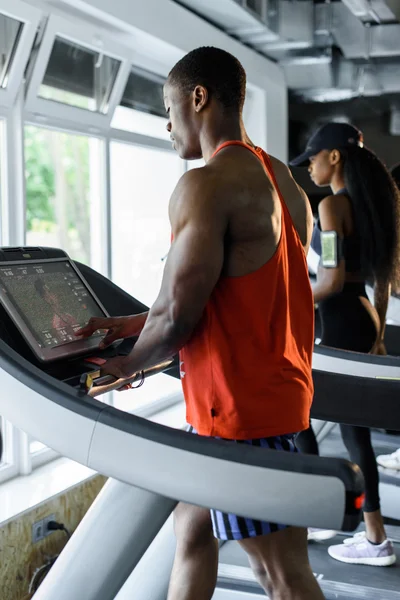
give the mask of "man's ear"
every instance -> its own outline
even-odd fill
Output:
[[[200,85],[196,86],[193,93],[195,111],[199,113],[207,104],[209,100],[209,94],[208,89],[203,86]]]

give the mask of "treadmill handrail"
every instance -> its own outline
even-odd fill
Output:
[[[314,353],[332,357],[333,358],[338,358],[346,360],[372,364],[377,365],[400,367],[400,356],[386,355],[380,355],[370,354],[347,350],[334,348],[320,344],[314,346]]]
[[[354,465],[345,459],[324,458],[294,453],[278,453],[273,450],[264,449],[260,453],[254,446],[234,445],[226,441],[201,436],[189,435],[183,431],[161,425],[107,405],[82,393],[50,376],[19,355],[0,340],[0,368],[46,398],[78,414],[105,424],[113,428],[166,445],[201,453],[210,456],[215,454],[222,459],[282,470],[291,470],[297,461],[295,470],[301,472],[306,470],[312,473],[338,476],[348,488],[354,473]]]
[[[400,382],[389,379],[385,380],[352,376],[313,370],[314,390],[315,388],[313,403],[311,407],[311,417],[332,422],[351,425],[395,430],[400,431]]]
[[[55,378],[45,372],[20,355],[6,343],[0,339],[0,368],[10,374],[11,376],[20,381],[27,387],[35,391],[53,402],[77,413],[86,418],[96,419],[105,405],[89,396],[84,395],[78,390]]]
[[[249,446],[232,444],[228,441],[194,435],[155,423],[107,405],[79,392],[66,384],[57,380],[30,363],[0,340],[0,368],[25,385],[49,400],[80,415],[118,430],[168,446],[207,456],[214,456],[223,460],[272,469],[329,476],[340,479],[348,492],[361,493],[363,486],[363,479],[358,467],[344,459],[326,458],[296,453],[281,452]],[[3,414],[7,419],[7,413],[2,409]]]

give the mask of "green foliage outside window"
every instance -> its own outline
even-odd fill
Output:
[[[26,209],[27,231],[36,234],[43,234],[44,243],[46,243],[46,233],[55,235],[61,248],[65,249],[72,257],[87,263],[90,262],[90,142],[89,138],[31,126],[26,126],[25,132]]]

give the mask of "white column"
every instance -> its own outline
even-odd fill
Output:
[[[114,600],[166,600],[171,572],[174,559],[176,544],[173,529],[173,517],[171,515],[126,582]],[[156,570],[157,576],[153,578],[149,575]]]
[[[105,485],[35,595],[33,600],[113,600],[173,510],[176,502],[146,491],[110,479]],[[132,460],[140,460],[140,457],[132,457]]]

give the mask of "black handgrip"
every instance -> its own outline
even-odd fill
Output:
[[[106,385],[113,383],[118,379],[111,375],[105,375],[101,376],[100,370],[96,370],[91,372],[82,374],[80,380],[80,386],[81,390],[87,393],[91,390],[93,386]]]

